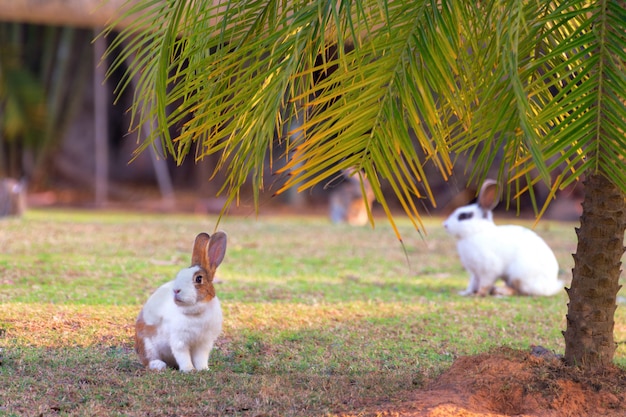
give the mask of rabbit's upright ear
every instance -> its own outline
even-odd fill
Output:
[[[204,266],[207,262],[207,246],[210,240],[209,234],[203,232],[196,236],[194,244],[192,254],[191,267],[196,265],[200,266]]]
[[[208,245],[207,251],[208,257],[206,265],[202,265],[205,269],[209,270],[218,267],[221,263],[225,255],[227,243],[227,237],[226,233],[222,232],[217,232],[211,236]]]
[[[478,204],[482,209],[486,211],[490,211],[494,209],[497,205],[499,201],[499,192],[498,185],[497,181],[490,179],[484,180],[484,182],[479,193],[478,200]]]

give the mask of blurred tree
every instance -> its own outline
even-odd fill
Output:
[[[75,114],[81,99],[81,93],[91,66],[85,55],[90,45],[82,30],[73,28],[44,27],[17,23],[0,23],[0,100],[0,149],[10,149],[3,161],[0,153],[0,169],[6,170],[5,174],[18,177],[27,175],[31,181],[37,183],[45,180],[51,164],[50,157],[61,140],[69,122]]]
[[[0,25],[0,178],[5,177],[19,178],[24,175],[22,165],[24,152],[40,144],[45,124],[45,106],[43,88],[34,74],[25,67],[22,61],[24,46],[19,35],[19,25]]]
[[[115,67],[131,57],[135,63],[120,86],[123,90],[135,76],[139,80],[133,110],[136,127],[156,117],[159,126],[139,149],[145,149],[158,137],[164,149],[180,163],[192,151],[196,160],[220,152],[220,164],[228,170],[225,186],[230,202],[236,200],[242,184],[251,174],[256,192],[263,187],[265,161],[287,160],[280,172],[290,172],[283,190],[298,184],[302,190],[329,179],[331,165],[338,169],[358,168],[367,175],[378,200],[394,223],[381,189],[381,181],[387,181],[416,228],[421,226],[415,199],[434,199],[423,167],[432,163],[445,179],[450,175],[455,155],[466,154],[471,160],[471,180],[482,180],[498,156],[499,179],[507,184],[507,194],[517,196],[527,191],[534,201],[533,185],[542,180],[550,185],[551,194],[586,176],[583,210],[565,334],[567,363],[593,369],[610,364],[614,355],[613,321],[626,223],[626,137],[626,116],[624,96],[626,89],[626,14],[622,0],[523,1],[519,0],[455,1],[341,1],[289,0],[217,2],[212,0],[170,1],[165,4],[152,0],[137,5],[128,13],[134,21],[114,43],[128,42]],[[168,127],[188,118],[176,138],[171,137]],[[283,135],[284,126],[298,126],[299,134]],[[282,154],[274,155],[278,140],[284,146]]]

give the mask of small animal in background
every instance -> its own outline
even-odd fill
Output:
[[[368,221],[368,206],[370,211],[375,198],[373,190],[369,181],[364,174],[360,175],[363,180],[363,188],[365,192],[365,197],[363,194],[361,184],[358,173],[354,170],[342,170],[344,181],[333,190],[330,194],[329,200],[330,218],[333,223],[341,223],[346,222],[351,225],[356,226],[364,226]]]
[[[208,369],[209,356],[215,341],[221,332],[223,319],[222,311],[213,283],[216,270],[223,260],[226,251],[227,237],[224,232],[218,232],[210,236],[206,233],[198,233],[193,246],[191,267],[180,270],[175,279],[161,286],[151,295],[141,311],[136,322],[135,333],[136,350],[142,364],[152,370],[163,370],[168,366],[184,372]]]
[[[25,180],[20,181],[10,178],[0,179],[0,217],[11,216],[20,216],[26,211],[26,194],[27,188]]]
[[[498,203],[499,198],[498,183],[493,180],[486,180],[480,190],[477,203],[464,206],[457,209],[445,220],[444,226],[448,233],[457,238],[457,249],[461,262],[470,275],[470,279],[467,289],[459,293],[463,295],[507,295],[552,296],[564,289],[564,283],[558,279],[558,263],[553,252],[543,239],[530,229],[517,225],[508,225],[496,226],[493,221],[493,210]],[[503,279],[506,287],[495,287],[497,279]]]

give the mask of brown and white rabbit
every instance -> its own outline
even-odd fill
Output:
[[[152,370],[162,370],[168,366],[184,372],[207,369],[209,356],[215,341],[221,332],[223,319],[220,303],[216,295],[213,281],[216,270],[222,261],[226,252],[227,236],[222,232],[218,232],[210,236],[206,233],[199,233],[194,242],[191,267],[180,270],[175,279],[163,285],[154,292],[143,307],[136,322],[135,333],[136,350],[143,365]]]
[[[498,203],[498,183],[493,180],[486,180],[480,190],[477,203],[464,206],[457,209],[445,220],[444,226],[449,233],[457,238],[457,248],[461,262],[470,275],[470,279],[467,289],[459,294],[465,295],[514,294],[537,296],[551,296],[564,289],[564,283],[558,279],[558,264],[553,252],[543,239],[530,229],[517,225],[508,225],[496,226],[493,221],[493,209]],[[495,284],[498,279],[504,279],[506,286],[502,289],[496,289]]]
[[[365,197],[363,194],[358,174],[353,170],[343,170],[342,174],[345,179],[337,188],[332,191],[329,198],[330,218],[333,223],[339,223],[346,222],[351,225],[356,226],[362,226],[366,224],[368,220],[368,205],[371,211],[371,209],[375,196],[369,181],[364,174],[361,176],[363,181],[363,189],[365,192]]]

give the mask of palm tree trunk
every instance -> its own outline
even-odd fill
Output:
[[[602,174],[589,175],[585,181],[585,194],[580,228],[576,229],[578,240],[577,253],[573,255],[575,261],[571,286],[567,291],[570,301],[568,305],[567,322],[567,330],[563,332],[565,340],[565,360],[567,364],[581,367],[589,371],[611,365],[616,347],[613,336],[616,297],[620,287],[619,281],[621,264],[620,260],[624,253],[624,234],[626,227],[626,195]]]

